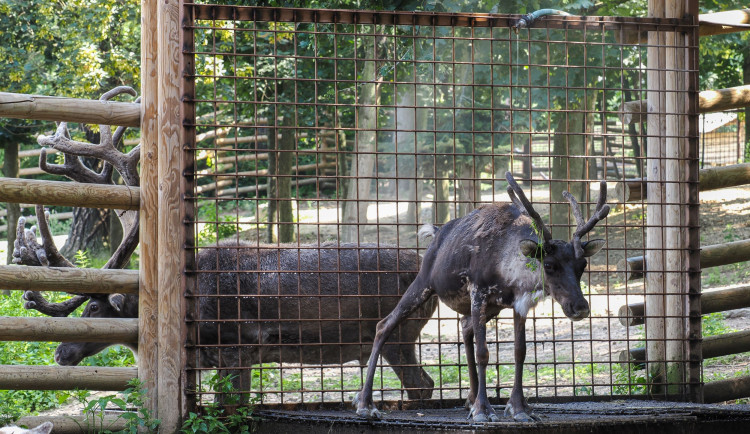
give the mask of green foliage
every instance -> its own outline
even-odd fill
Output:
[[[139,379],[135,378],[128,383],[129,387],[119,395],[109,395],[94,399],[90,399],[90,391],[80,390],[74,392],[76,399],[84,405],[83,413],[84,417],[84,424],[80,427],[87,431],[93,430],[104,433],[114,433],[111,429],[114,423],[122,419],[126,420],[126,428],[116,433],[136,434],[141,427],[149,432],[156,432],[161,420],[154,419],[150,412],[145,406],[145,390]],[[114,420],[105,420],[105,410],[114,408],[124,412]]]
[[[87,250],[78,250],[74,256],[74,261],[76,266],[80,268],[90,268],[91,260]]]
[[[249,405],[239,405],[239,395],[233,394],[234,389],[231,383],[231,376],[220,377],[216,374],[207,380],[207,388],[216,392],[223,394],[227,408],[222,408],[216,402],[203,406],[201,413],[190,412],[182,427],[181,432],[195,434],[230,433],[247,434],[254,431],[256,420],[253,416],[254,398]]]
[[[0,390],[0,422],[14,420],[23,415],[31,414],[59,406],[70,398],[71,394],[66,391],[8,390]],[[0,341],[0,365],[54,365],[54,353],[57,343],[42,342]],[[81,365],[98,366],[133,366],[135,362],[131,351],[124,347],[111,347],[97,355],[86,359]],[[27,310],[23,307],[24,303],[20,291],[13,291],[10,296],[0,297],[0,315],[15,317],[45,317],[34,310]],[[47,297],[54,302],[59,302],[69,297],[65,294],[53,293],[48,293]],[[80,316],[75,311],[71,316]]]
[[[200,207],[199,212],[200,218],[206,222],[205,226],[198,234],[198,245],[205,245],[214,243],[218,240],[231,236],[237,233],[236,217],[226,215],[221,217],[217,215],[218,207],[214,204],[208,204]]]
[[[62,391],[0,390],[0,425],[4,421],[15,420],[20,416],[33,413],[58,406],[69,398],[69,393]],[[32,342],[0,341],[0,365],[47,365],[54,364],[53,356],[56,344],[44,342]],[[42,316],[35,311],[30,311],[23,308],[24,301],[21,297],[21,292],[14,291],[10,296],[0,297],[0,313],[4,316],[15,316],[19,317]]]

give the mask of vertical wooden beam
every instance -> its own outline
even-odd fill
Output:
[[[648,34],[647,62],[647,104],[648,108],[647,125],[647,176],[648,180],[647,189],[648,204],[647,209],[646,262],[650,267],[646,276],[645,297],[645,324],[648,370],[652,381],[657,384],[664,382],[665,364],[665,336],[664,305],[665,281],[663,247],[664,249],[664,189],[663,182],[665,150],[664,141],[665,130],[664,111],[665,107],[664,80],[665,57],[664,48],[665,41],[663,32],[653,31]],[[648,17],[665,17],[665,0],[648,0]],[[659,386],[652,388],[652,393],[661,393]]]
[[[687,101],[686,96],[687,84],[685,35],[679,31],[665,33],[666,53],[665,89],[666,93],[665,118],[666,133],[665,190],[665,269],[666,273],[665,300],[665,348],[667,393],[672,394],[684,395],[686,382],[685,371],[687,327],[685,316],[687,305],[687,241],[687,193],[686,184],[688,168],[685,159],[687,155]],[[685,0],[666,0],[665,14],[669,18],[682,18],[686,11]]]
[[[157,220],[158,212],[158,168],[157,161],[158,123],[157,110],[158,106],[157,55],[157,0],[142,0],[141,5],[141,186],[140,217],[140,266],[139,289],[139,338],[138,377],[146,389],[146,407],[154,416],[158,417],[157,381],[158,347],[157,332],[158,328],[157,295],[158,270],[157,266],[158,230]]]
[[[687,62],[686,66],[691,72],[686,83],[688,92],[687,110],[689,114],[688,133],[687,163],[689,168],[687,178],[688,183],[687,188],[687,215],[688,237],[687,243],[689,250],[687,257],[688,293],[687,300],[688,326],[687,379],[688,383],[687,398],[690,402],[704,402],[704,389],[702,381],[702,357],[701,274],[700,253],[699,182],[700,178],[699,161],[699,133],[698,128],[699,92],[698,74],[699,66],[699,55],[698,51],[699,37],[695,31],[686,35],[686,54]],[[699,12],[699,0],[686,0],[686,15],[693,18],[693,23],[698,22]]]
[[[157,31],[158,129],[158,237],[158,274],[157,287],[158,325],[157,336],[159,353],[157,371],[157,396],[162,432],[175,432],[179,429],[183,407],[182,390],[183,345],[182,338],[183,306],[182,288],[185,252],[184,245],[185,234],[181,204],[182,160],[181,134],[182,130],[180,91],[181,74],[180,19],[180,0],[160,0],[157,12],[158,26]]]

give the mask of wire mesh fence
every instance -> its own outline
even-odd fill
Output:
[[[647,199],[625,204],[615,193],[620,182],[644,176],[650,158],[664,164],[668,157],[647,155],[645,143],[649,137],[667,138],[665,131],[647,131],[645,122],[623,121],[623,103],[647,99],[648,44],[638,42],[642,32],[686,34],[695,27],[677,20],[592,17],[553,17],[517,33],[510,28],[517,18],[507,16],[226,7],[186,4],[184,30],[186,163],[186,215],[194,230],[188,244],[195,263],[187,269],[188,393],[199,404],[227,394],[225,375],[234,375],[233,387],[263,405],[321,405],[351,400],[361,387],[376,323],[388,313],[414,278],[430,239],[419,240],[418,229],[424,223],[440,225],[491,201],[507,201],[505,171],[512,172],[557,239],[569,240],[576,223],[561,192],[570,191],[589,212],[598,196],[598,179],[606,179],[614,211],[591,234],[607,240],[606,250],[591,258],[581,283],[592,310],[591,317],[573,324],[550,299],[540,303],[527,322],[529,348],[523,382],[531,399],[592,398],[642,394],[657,382],[635,363],[621,362],[620,355],[644,345],[645,330],[621,325],[617,313],[620,306],[644,299],[644,283],[617,272],[617,261],[645,254]],[[376,401],[460,402],[468,397],[469,383],[458,315],[434,298],[411,317],[389,342],[375,380]],[[488,342],[491,354],[487,383],[493,397],[507,398],[513,379],[513,319],[508,308],[488,324]],[[677,382],[682,389],[696,384],[694,364]],[[688,173],[695,158],[679,157],[680,172]],[[684,130],[679,137],[697,144],[697,134]],[[677,228],[697,232],[697,226],[685,219]],[[694,96],[685,89],[677,93],[686,100]],[[685,73],[691,81],[697,71],[689,67]],[[689,307],[687,289],[679,295]],[[688,324],[688,309],[679,317]]]
[[[745,162],[745,131],[743,119],[745,115],[744,110],[730,110],[728,111],[700,115],[699,122],[700,130],[701,168],[734,164]]]

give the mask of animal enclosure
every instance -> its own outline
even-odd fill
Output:
[[[375,326],[409,286],[430,239],[418,239],[419,226],[428,222],[439,226],[488,202],[509,201],[504,173],[511,170],[556,238],[568,240],[577,223],[561,193],[568,190],[580,201],[587,219],[599,194],[599,179],[606,180],[613,212],[589,235],[608,240],[604,251],[591,258],[581,283],[593,314],[574,325],[550,299],[540,303],[527,322],[528,349],[523,382],[530,400],[606,399],[644,394],[694,400],[701,388],[699,285],[695,255],[699,248],[695,189],[698,173],[696,25],[679,19],[551,16],[515,33],[516,16],[280,9],[185,4],[182,33],[183,211],[188,229],[186,279],[187,405],[198,406],[227,391],[204,384],[215,369],[238,376],[234,385],[266,407],[317,407],[351,401],[361,388]],[[438,301],[416,313],[390,342],[395,350],[375,378],[376,404],[418,399],[417,407],[464,403],[469,389],[458,316]],[[505,310],[488,324],[490,400],[507,398],[513,380],[513,320]],[[627,179],[646,177],[647,169],[679,195],[659,194],[626,203],[614,192]],[[631,280],[617,271],[617,262],[634,256],[659,257],[648,264],[653,280]],[[645,329],[622,327],[617,313],[620,306],[646,300]],[[646,366],[670,366],[669,375],[646,374],[641,364],[620,363],[619,353],[649,346]],[[644,100],[660,102],[648,112],[657,122],[636,122],[624,116],[623,103]],[[654,50],[681,51],[687,61],[683,68],[649,64]],[[672,90],[655,84],[670,77],[685,85]],[[679,333],[651,333],[676,322]],[[661,249],[646,241],[648,236],[666,240]],[[677,154],[665,154],[666,142],[683,150]],[[678,312],[660,309],[665,303],[679,306]],[[638,43],[647,32],[650,43]]]

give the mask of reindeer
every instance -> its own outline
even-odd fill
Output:
[[[27,429],[21,428],[17,426],[11,425],[4,427],[0,428],[0,434],[48,434],[52,432],[53,427],[53,423],[48,421],[43,423],[36,427],[31,429]]]
[[[279,247],[249,245],[235,240],[220,243],[218,247],[203,249],[198,256],[198,342],[202,345],[199,357],[199,367],[220,367],[222,375],[232,372],[235,388],[245,390],[249,385],[249,369],[231,369],[264,362],[286,362],[328,364],[367,359],[377,322],[395,307],[401,295],[415,278],[419,259],[415,250],[375,245],[310,245]],[[40,167],[47,172],[62,175],[79,182],[111,184],[112,169],[118,170],[127,185],[139,186],[137,165],[140,154],[138,146],[126,155],[115,148],[126,130],[120,126],[113,135],[109,126],[100,125],[101,143],[94,145],[71,140],[65,123],[60,123],[54,136],[40,136],[39,143],[63,151],[64,165],[48,165],[44,148],[40,158]],[[428,399],[435,383],[418,363],[415,354],[415,343],[422,329],[437,307],[435,299],[425,304],[417,314],[418,318],[402,326],[397,339],[385,348],[384,355],[406,387],[409,399]],[[25,307],[56,317],[67,316],[88,301],[82,316],[97,318],[136,318],[138,314],[138,296],[129,294],[78,294],[63,302],[51,303],[39,292],[27,291]],[[37,228],[25,230],[25,219],[19,219],[13,257],[15,263],[34,266],[75,267],[56,248],[47,221],[48,216],[41,205],[36,207],[41,244],[37,242]],[[104,268],[123,268],[138,244],[138,211],[126,211],[118,214],[124,229],[123,241]],[[64,342],[57,347],[54,358],[59,365],[74,365],[116,343]],[[78,156],[96,157],[106,161],[100,174],[82,165]],[[136,94],[131,88],[120,87],[102,96],[103,102],[120,93]],[[216,320],[238,318],[238,307],[241,318],[245,320],[239,328]],[[304,320],[317,319],[321,321],[296,321],[288,312],[303,315]],[[280,291],[284,294],[299,294],[304,297],[272,297]],[[259,351],[258,344],[268,344],[268,348]],[[345,294],[341,301],[333,295]],[[138,347],[127,345],[136,353]]]
[[[522,376],[526,350],[525,323],[528,312],[547,294],[558,302],[569,319],[578,321],[590,315],[589,305],[581,291],[580,280],[587,263],[586,259],[599,251],[605,244],[604,240],[581,241],[582,237],[607,216],[609,209],[606,203],[606,183],[602,180],[600,194],[594,215],[584,222],[579,205],[571,194],[564,192],[564,197],[569,201],[577,222],[577,228],[570,242],[553,239],[550,232],[510,173],[506,172],[508,192],[513,203],[495,203],[482,206],[463,217],[448,222],[438,230],[428,226],[419,230],[424,234],[433,234],[434,239],[426,252],[420,271],[394,310],[378,324],[371,354],[365,384],[353,402],[360,417],[379,418],[380,414],[373,404],[372,391],[375,366],[383,344],[397,325],[412,312],[436,294],[441,301],[461,315],[462,335],[466,353],[471,390],[467,402],[472,419],[479,423],[499,420],[488,400],[486,388],[486,372],[489,356],[486,340],[486,322],[494,317],[504,308],[513,308],[515,372],[514,383],[506,410],[516,421],[537,420],[523,396]],[[541,270],[533,270],[540,263]]]

